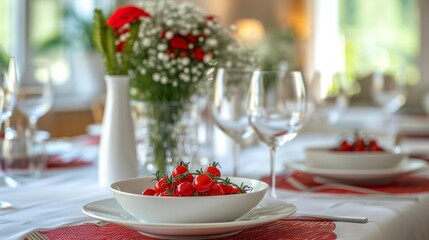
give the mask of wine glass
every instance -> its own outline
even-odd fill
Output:
[[[248,116],[250,124],[261,141],[268,145],[270,152],[270,165],[271,187],[270,196],[276,199],[276,185],[275,162],[276,149],[296,137],[305,120],[307,103],[305,86],[301,72],[273,71],[261,71],[257,70],[253,73],[249,95]]]
[[[17,99],[17,107],[28,119],[30,130],[30,136],[34,137],[37,131],[37,125],[38,119],[49,111],[52,105],[53,97],[50,74],[49,63],[40,61],[42,62],[33,62],[24,70],[22,78],[20,82],[20,87]]]
[[[407,95],[406,86],[406,78],[402,72],[391,72],[375,71],[372,76],[372,98],[376,104],[382,107],[387,117],[391,115],[397,111],[405,104]]]
[[[248,91],[250,84],[252,73],[252,71],[247,69],[233,69],[219,68],[216,72],[211,107],[211,111],[215,124],[227,135],[233,140],[233,176],[238,176],[238,167],[239,153],[242,141],[250,137],[253,133],[248,121],[246,112],[247,112]]]
[[[8,69],[0,69],[0,123],[4,123],[12,114],[13,109],[15,104],[16,97],[16,93],[18,89],[18,78],[16,62],[14,58],[11,58],[9,61]],[[17,181],[3,173],[3,153],[1,157],[0,168],[0,187],[15,187],[19,185]]]
[[[347,80],[345,73],[341,72],[326,72],[316,71],[314,75],[310,84],[309,95],[311,98],[312,102],[315,106],[314,112],[314,116],[320,124],[320,120],[325,121],[329,125],[334,125],[339,121],[346,111],[349,105],[349,96],[346,91],[345,87]]]

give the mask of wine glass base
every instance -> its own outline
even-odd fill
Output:
[[[0,175],[0,187],[8,187],[12,188],[16,187],[20,185],[20,183],[14,179],[8,176]]]

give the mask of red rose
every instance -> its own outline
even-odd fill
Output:
[[[132,22],[140,17],[151,17],[150,14],[139,8],[132,5],[126,5],[128,6],[119,7],[109,18],[107,22],[107,25],[113,27],[116,33],[122,26],[123,26]]]
[[[198,61],[202,62],[204,57],[205,53],[201,48],[197,47],[195,47],[194,50],[195,57]]]
[[[172,39],[170,39],[169,43],[172,48],[177,49],[188,50],[189,48],[189,44],[187,40],[183,37],[179,35],[175,34]]]
[[[206,16],[206,19],[209,20],[217,20],[220,18],[217,16],[213,15],[210,15]]]
[[[116,46],[116,52],[122,52],[123,49],[125,44],[125,41],[123,41],[119,42]]]
[[[193,34],[188,34],[186,37],[186,39],[193,43],[196,42],[197,42],[198,39],[197,36],[191,35]]]

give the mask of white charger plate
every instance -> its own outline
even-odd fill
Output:
[[[319,180],[323,182],[342,182],[352,184],[386,184],[391,182],[400,177],[401,177],[422,171],[428,168],[428,164],[424,161],[415,159],[409,159],[409,160],[395,168],[383,169],[338,169],[318,168],[314,168],[307,166],[305,161],[285,162],[284,165],[287,169],[307,173],[319,177]]]
[[[147,236],[166,239],[209,239],[232,235],[248,228],[267,223],[292,215],[296,212],[297,208],[293,205],[287,202],[280,200],[266,197],[251,211],[242,217],[234,221],[228,222],[180,224],[168,223],[153,223],[145,222],[134,217],[128,213],[118,204],[114,198],[105,199],[89,203],[83,206],[82,211],[90,217],[104,221],[117,224],[134,229]],[[197,210],[189,214],[198,214]]]

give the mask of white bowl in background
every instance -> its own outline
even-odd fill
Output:
[[[146,222],[159,223],[204,223],[225,222],[234,221],[250,211],[262,200],[269,187],[267,183],[257,180],[246,178],[230,177],[232,183],[239,185],[242,183],[253,188],[251,191],[243,194],[236,194],[216,196],[204,196],[184,197],[170,196],[148,196],[140,194],[147,188],[153,188],[156,181],[153,181],[153,177],[144,177],[140,178],[136,178],[119,181],[111,184],[110,188],[117,202],[128,212],[134,216]]]
[[[398,167],[405,163],[407,159],[407,155],[399,153],[395,153],[387,151],[381,152],[364,152],[342,151],[336,151],[331,148],[308,148],[305,150],[306,158],[306,163],[308,167],[314,168],[337,169],[388,169]]]

